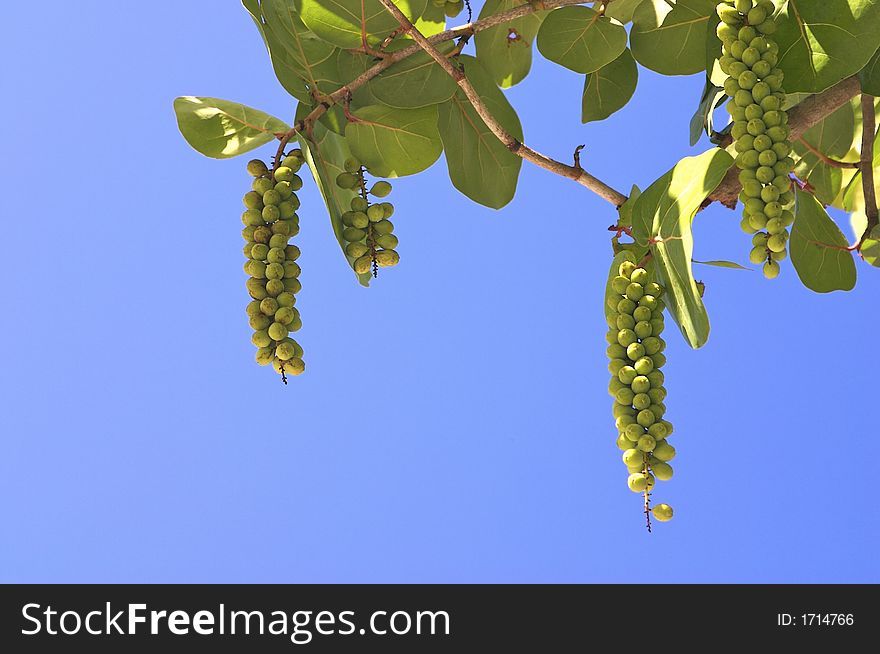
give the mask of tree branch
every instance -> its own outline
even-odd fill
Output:
[[[860,92],[860,86],[857,75],[843,80],[822,92],[809,97],[789,110],[789,126],[791,131],[790,140],[796,140],[807,130],[832,113]],[[721,183],[709,197],[709,201],[718,201],[730,208],[734,208],[741,188],[738,177],[738,169],[732,166]],[[722,142],[722,147],[729,145],[730,141]]]
[[[379,0],[388,12],[399,22],[402,27],[416,42],[456,83],[485,124],[505,147],[519,157],[551,172],[576,181],[618,207],[626,201],[627,197],[583,170],[580,166],[571,166],[548,157],[532,149],[512,136],[494,117],[462,70],[456,67],[422,34],[391,0]]]
[[[862,137],[860,155],[860,164],[867,221],[866,228],[859,242],[859,248],[870,233],[873,228],[877,227],[880,222],[874,183],[873,166],[873,152],[876,128],[875,119],[874,96],[863,93],[861,97],[861,105],[863,120]]]

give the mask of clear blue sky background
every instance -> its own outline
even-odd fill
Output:
[[[708,346],[695,353],[671,332],[667,368],[669,418],[676,424],[676,476],[655,494],[676,507],[676,520],[645,533],[639,497],[627,490],[608,398],[602,301],[613,209],[585,189],[527,164],[515,200],[500,213],[476,206],[451,188],[442,160],[426,173],[394,184],[402,262],[368,290],[359,287],[338,252],[321,201],[310,183],[302,195],[303,331],[308,370],[287,387],[255,362],[246,318],[240,230],[241,196],[249,184],[243,160],[211,161],[190,150],[178,133],[170,103],[177,94],[210,95],[240,101],[289,119],[294,105],[275,80],[258,33],[237,1],[166,1],[149,3],[50,2],[37,15],[24,3],[8,4],[0,50],[4,78],[2,184],[5,243],[0,381],[0,582],[878,582],[876,440],[878,272],[862,265],[855,292],[820,296],[803,289],[789,265],[774,284],[757,273],[702,268],[713,329]],[[626,109],[602,124],[579,124],[581,77],[538,59],[529,79],[510,93],[531,145],[564,160],[583,142],[588,169],[622,190],[647,185],[681,157],[708,147],[688,148],[687,123],[701,91],[701,78],[662,78],[642,69],[637,95]],[[698,216],[696,258],[746,260],[749,245],[735,213],[714,207]]]

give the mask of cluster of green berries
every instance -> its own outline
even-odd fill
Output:
[[[433,4],[438,7],[443,9],[446,16],[452,18],[458,16],[464,8],[464,0],[432,0]]]
[[[663,352],[666,344],[661,335],[664,329],[662,286],[652,279],[649,272],[630,261],[624,261],[618,268],[618,274],[612,281],[608,298],[609,314],[607,335],[610,379],[609,392],[614,399],[613,413],[619,434],[616,445],[623,451],[622,458],[629,472],[628,485],[633,492],[646,493],[651,491],[656,479],[669,480],[674,472],[668,462],[675,456],[675,448],[665,440],[673,433],[673,425],[663,418],[666,412],[664,378],[661,368],[667,360]],[[662,522],[671,518],[672,510],[666,505],[657,505],[652,512]]]
[[[304,160],[301,150],[294,150],[284,158],[279,167],[272,172],[262,160],[252,160],[247,165],[247,170],[254,178],[251,190],[246,193],[243,200],[246,209],[242,215],[244,226],[242,234],[246,242],[243,252],[247,258],[244,269],[249,276],[246,285],[252,300],[247,307],[250,325],[254,331],[252,342],[257,347],[256,360],[261,365],[272,365],[279,374],[299,375],[305,370],[302,347],[288,335],[302,327],[295,296],[301,289],[299,278],[301,270],[296,260],[300,255],[300,249],[288,241],[299,232],[299,219],[296,212],[300,205],[296,193],[302,186],[302,179],[296,174]]]
[[[785,99],[782,70],[776,67],[778,59],[778,46],[771,37],[777,28],[773,16],[775,9],[772,0],[729,0],[718,4],[717,12],[721,20],[716,32],[723,44],[723,53],[718,63],[728,77],[723,88],[731,98],[726,107],[733,120],[731,131],[737,153],[736,164],[740,170],[739,179],[743,188],[739,197],[743,205],[742,230],[753,235],[750,259],[755,264],[763,263],[763,274],[771,280],[779,275],[779,261],[785,259],[789,227],[794,223],[792,182],[789,176],[794,164],[792,157],[787,114],[782,108]]]
[[[336,183],[340,188],[354,191],[358,194],[351,199],[350,210],[342,213],[343,229],[342,235],[345,242],[345,254],[353,260],[353,267],[356,273],[363,274],[373,271],[373,276],[377,275],[378,267],[394,266],[401,261],[396,249],[399,239],[393,234],[394,224],[388,219],[394,214],[394,206],[389,202],[371,203],[369,197],[383,198],[389,195],[392,189],[391,184],[384,180],[376,181],[368,191],[366,187],[365,171],[361,163],[355,159],[349,157],[344,163],[344,171],[337,176]]]

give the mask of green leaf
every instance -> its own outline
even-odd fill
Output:
[[[606,5],[605,15],[618,21],[623,24],[632,21],[634,12],[638,6],[643,0],[614,0]]]
[[[343,162],[352,155],[345,138],[326,128],[320,123],[316,123],[312,131],[312,141],[299,135],[298,139],[319,191],[325,202],[335,236],[349,265],[352,266],[354,259],[344,254],[345,243],[342,233],[345,228],[342,221],[342,214],[350,209],[351,199],[357,195],[356,191],[340,188],[335,182],[337,176],[344,171]],[[297,109],[297,120],[303,118],[311,109],[301,102]],[[356,275],[363,286],[369,286],[370,274]]]
[[[501,208],[513,198],[515,192],[522,159],[510,152],[487,127],[468,101],[462,91],[458,90],[448,102],[439,105],[439,130],[445,152],[450,179],[458,190],[476,202],[495,209]],[[522,141],[522,127],[515,111],[491,78],[475,58],[463,54],[460,59],[467,77],[492,114],[507,131],[518,140]]]
[[[591,73],[612,62],[626,49],[626,30],[620,23],[599,14],[592,9],[580,6],[570,6],[553,10],[547,15],[538,32],[537,39],[538,49],[544,57],[577,73]]]
[[[241,104],[210,97],[185,96],[174,99],[174,107],[180,132],[191,146],[200,153],[209,157],[220,159],[230,158],[252,150],[275,139],[276,135],[289,131],[290,127],[282,121],[268,114]]]
[[[695,259],[692,259],[692,263],[711,266],[731,269],[744,270],[750,271],[751,269],[734,262],[723,260],[699,261]]]
[[[625,261],[629,261],[633,263],[639,262],[633,252],[627,250],[623,250],[615,254],[611,263],[607,279],[603,303],[606,320],[607,321],[616,316],[617,312],[616,306],[621,298],[621,295],[615,292],[612,287],[612,282],[619,273],[619,266]]]
[[[880,227],[874,227],[871,232],[868,238],[866,238],[862,244],[861,251],[862,258],[871,265],[876,267],[880,267]]]
[[[376,0],[295,0],[295,4],[302,20],[308,28],[321,38],[341,48],[362,48],[364,36],[369,46],[377,46],[393,31],[399,27],[397,20]],[[428,0],[395,0],[394,4],[411,20],[424,12]]]
[[[445,31],[446,27],[446,17],[444,8],[436,5],[432,1],[428,0],[424,11],[413,21],[414,25],[424,36],[428,37]],[[405,35],[405,38],[409,39],[409,35]]]
[[[786,92],[820,92],[841,80],[860,71],[868,62],[880,46],[880,0],[789,0],[777,16],[778,30],[774,36],[779,46],[780,56],[778,65],[784,72]]]
[[[311,101],[311,90],[329,94],[342,86],[336,62],[337,49],[330,44],[320,39],[306,28],[295,12],[293,0],[263,0],[259,8],[256,2],[249,2],[245,5],[261,32],[268,49],[276,76],[282,85],[293,97],[306,102]]]
[[[345,130],[345,135],[354,154],[373,175],[384,177],[398,177],[418,173],[430,167],[439,157],[442,151],[442,144],[437,126],[438,114],[436,106],[432,106],[415,109],[396,109],[382,105],[372,105],[353,111],[355,121],[350,118]]]
[[[503,88],[511,87],[524,79],[530,70],[532,61],[532,44],[540,26],[546,15],[543,11],[509,21],[476,33],[474,37],[477,58],[499,86]],[[488,0],[484,5],[479,15],[480,19],[506,11],[522,4],[522,0]]]
[[[639,243],[650,244],[657,267],[657,276],[667,288],[667,306],[689,345],[695,349],[704,345],[709,336],[709,320],[692,272],[693,237],[691,227],[692,220],[704,200],[718,185],[733,162],[733,158],[723,150],[715,148],[700,155],[683,159],[642,193],[633,209],[633,235]]]
[[[864,93],[876,96],[880,95],[880,48],[874,54],[865,67],[860,71],[859,75],[862,91]]]
[[[338,69],[342,78],[348,80],[353,80],[376,63],[375,59],[367,55],[347,50],[339,50],[337,60]],[[375,79],[355,90],[352,95],[351,107],[355,109],[359,107],[381,103],[372,91],[372,83]]]
[[[633,55],[638,62],[647,68],[666,75],[690,75],[706,69],[707,23],[715,11],[716,2],[712,0],[679,0],[672,5],[664,0],[644,0],[635,11],[630,38]]]
[[[693,116],[690,123],[690,145],[694,147],[704,132],[711,136],[713,129],[713,113],[724,99],[726,95],[723,89],[714,85],[707,76],[700,103],[697,110]]]
[[[722,87],[728,76],[721,69],[718,61],[722,55],[722,44],[715,31],[720,23],[720,19],[714,11],[709,17],[706,27],[706,69],[707,75],[713,86]]]
[[[856,285],[856,269],[852,254],[846,249],[849,245],[845,237],[818,200],[809,193],[796,189],[796,218],[791,230],[791,236],[789,245],[791,260],[798,275],[804,285],[815,292],[824,293],[840,290],[849,291]]]
[[[629,50],[625,49],[620,56],[612,62],[592,73],[586,75],[582,101],[582,123],[603,120],[626,105],[633,95],[637,86],[638,76],[637,66]]]
[[[632,227],[632,223],[633,209],[641,193],[641,191],[637,185],[633,185],[628,198],[618,209],[618,226]]]
[[[800,158],[795,165],[795,172],[799,178],[808,181],[815,190],[816,197],[826,204],[832,204],[840,193],[844,175],[843,169],[825,164],[805,145],[804,141],[820,152],[831,158],[842,159],[848,154],[852,146],[855,128],[855,119],[852,104],[848,102],[805,132],[800,139],[792,143],[795,152]],[[848,172],[848,178],[853,173]]]
[[[452,78],[425,52],[419,52],[390,67],[368,83],[373,94],[380,103],[393,107],[407,109],[424,107],[444,102],[452,97],[457,87]],[[402,40],[394,43],[386,51],[393,52],[411,45],[410,41]],[[452,51],[455,46],[452,42],[438,44],[438,49],[445,54]]]

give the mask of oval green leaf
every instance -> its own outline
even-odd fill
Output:
[[[698,264],[731,269],[744,270],[752,270],[733,261],[722,260],[700,261],[693,259],[692,262]]]
[[[621,23],[625,24],[633,20],[633,16],[634,12],[638,6],[643,0],[615,0],[606,4],[605,15],[616,20]]]
[[[571,6],[553,10],[547,15],[538,32],[537,39],[538,49],[544,57],[577,73],[591,73],[612,62],[626,49],[626,30],[621,24],[587,7]]]
[[[294,0],[300,17],[307,27],[319,37],[338,47],[345,48],[362,48],[364,38],[369,46],[377,46],[393,31],[399,27],[397,20],[376,0]],[[428,0],[394,0],[394,4],[411,20],[424,12]]]
[[[651,245],[658,277],[667,288],[667,307],[689,345],[696,349],[705,344],[709,335],[709,320],[692,272],[693,237],[691,225],[694,216],[707,196],[716,188],[733,163],[733,159],[726,151],[716,148],[699,155],[683,159],[640,195],[633,210],[633,235],[639,243]]]
[[[841,80],[860,71],[868,62],[880,46],[880,0],[788,0],[777,16],[778,30],[774,36],[779,46],[779,66],[785,73],[784,85],[787,92],[820,92]]]
[[[876,96],[880,96],[880,48],[874,54],[865,67],[860,71],[859,75],[861,87],[864,93]]]
[[[290,129],[284,122],[266,113],[238,103],[210,97],[185,96],[174,99],[174,107],[180,132],[192,147],[205,156],[220,159],[230,158],[245,153],[269,142]]]
[[[872,266],[880,267],[880,227],[874,227],[867,238],[863,241],[860,252],[863,259]]]
[[[689,75],[705,70],[707,53],[707,24],[715,11],[716,2],[712,0],[679,0],[673,4],[662,0],[644,0],[637,8],[633,17],[633,25],[630,35],[630,42],[634,58],[645,67],[665,75]]]
[[[477,57],[499,87],[508,88],[522,81],[530,71],[532,60],[532,45],[539,28],[546,14],[539,12],[520,17],[476,33],[474,37]],[[522,5],[522,0],[488,0],[484,5],[479,15],[480,20]]]
[[[319,122],[314,125],[310,141],[300,135],[298,139],[317,187],[325,203],[334,233],[349,266],[353,266],[354,259],[346,255],[344,251],[346,243],[342,234],[345,227],[342,221],[342,214],[350,209],[350,201],[357,195],[356,191],[340,188],[335,182],[337,176],[344,171],[344,161],[352,156],[345,138],[328,129]],[[297,120],[302,119],[311,109],[301,102],[297,109]],[[361,285],[368,286],[371,278],[369,274],[356,275]]]
[[[713,114],[715,110],[727,96],[722,88],[715,86],[707,75],[699,106],[692,118],[690,124],[690,145],[695,146],[703,133],[711,136],[713,129],[713,124],[714,118]]]
[[[415,109],[396,109],[382,105],[372,105],[356,110],[345,129],[345,136],[354,154],[372,174],[382,177],[397,177],[418,173],[430,167],[439,157],[443,148],[437,126],[438,114],[436,106],[432,106]]]
[[[638,72],[636,64],[629,50],[625,49],[620,56],[612,62],[592,73],[587,74],[582,99],[582,114],[581,119],[583,123],[602,120],[606,118],[626,105],[634,94],[638,80]]]
[[[509,151],[487,127],[461,90],[457,90],[456,94],[448,101],[439,106],[439,130],[445,152],[449,176],[454,186],[463,194],[482,205],[497,209],[507,204],[514,197],[522,159]],[[521,124],[515,111],[489,75],[474,57],[463,55],[459,59],[467,77],[491,113],[510,134],[521,141],[523,136]]]
[[[406,109],[419,108],[444,102],[452,97],[456,89],[456,84],[448,74],[425,52],[419,52],[393,65],[367,84],[375,98],[381,103],[393,107]],[[387,51],[392,52],[411,45],[410,41],[402,40],[394,43]],[[438,50],[444,54],[449,52],[456,46],[451,42],[436,45]]]
[[[852,253],[846,249],[849,245],[844,235],[822,205],[812,194],[796,189],[796,218],[791,230],[791,236],[789,245],[792,264],[803,284],[808,288],[819,293],[826,293],[838,290],[849,291],[856,285],[856,268]]]

